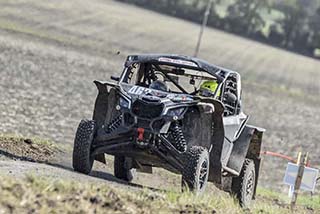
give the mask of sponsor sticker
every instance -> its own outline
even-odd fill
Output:
[[[160,59],[159,57],[159,62],[165,62],[184,65],[196,67],[198,66],[194,63],[189,61],[183,60],[174,59],[162,57]]]

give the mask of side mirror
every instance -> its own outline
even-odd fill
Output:
[[[195,85],[195,81],[192,77],[189,82],[189,84],[194,85]]]
[[[232,94],[234,93],[226,92],[224,98],[225,96],[226,101],[229,103],[230,103],[234,104],[237,100],[237,99],[236,95]]]
[[[118,77],[111,75],[110,79],[111,77],[111,80],[118,81],[116,82],[120,81],[120,77]]]

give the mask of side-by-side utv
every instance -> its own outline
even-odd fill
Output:
[[[259,173],[261,144],[264,129],[248,125],[248,116],[243,113],[241,98],[241,82],[240,75],[236,72],[210,64],[200,59],[177,55],[128,55],[121,77],[110,77],[115,82],[94,82],[99,91],[96,101],[92,120],[81,120],[75,138],[73,156],[73,166],[76,171],[87,174],[91,171],[94,160],[105,162],[105,154],[114,155],[114,173],[117,178],[128,181],[132,180],[134,170],[152,174],[152,167],[160,167],[182,175],[182,188],[195,192],[201,192],[205,189],[207,181],[212,182],[218,187],[235,195],[239,199],[241,206],[248,206],[255,195]],[[205,81],[213,81],[217,83],[217,90],[204,96],[200,92],[200,85]]]

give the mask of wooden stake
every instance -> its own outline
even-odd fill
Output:
[[[296,164],[299,164],[300,162],[302,153],[300,152],[299,151],[297,160]]]
[[[293,196],[292,195],[291,203],[290,208],[291,206],[291,211],[293,211],[295,207],[298,195],[299,190],[301,185],[303,175],[305,166],[305,164],[307,161],[307,154],[303,154],[301,157],[301,153],[299,153],[298,158],[299,163],[298,161],[299,166],[296,180],[295,181]]]

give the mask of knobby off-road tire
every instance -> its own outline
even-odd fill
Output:
[[[82,120],[79,125],[76,134],[74,143],[73,156],[73,166],[74,170],[81,173],[88,174],[90,173],[93,165],[94,159],[91,155],[91,146],[94,138],[96,127],[95,121],[89,120]]]
[[[132,169],[132,163],[131,159],[127,158],[123,156],[114,156],[114,176],[119,179],[129,182],[131,182],[133,179],[135,175],[135,169]]]
[[[207,149],[200,146],[192,146],[186,153],[184,171],[182,174],[182,191],[184,191],[188,190],[191,192],[197,193],[201,193],[205,190],[207,183],[209,172],[209,154]]]
[[[241,207],[247,208],[249,207],[253,198],[255,187],[256,176],[255,167],[254,161],[250,159],[246,159],[243,165],[242,171],[238,177],[233,178],[232,183],[232,193],[238,200]]]

